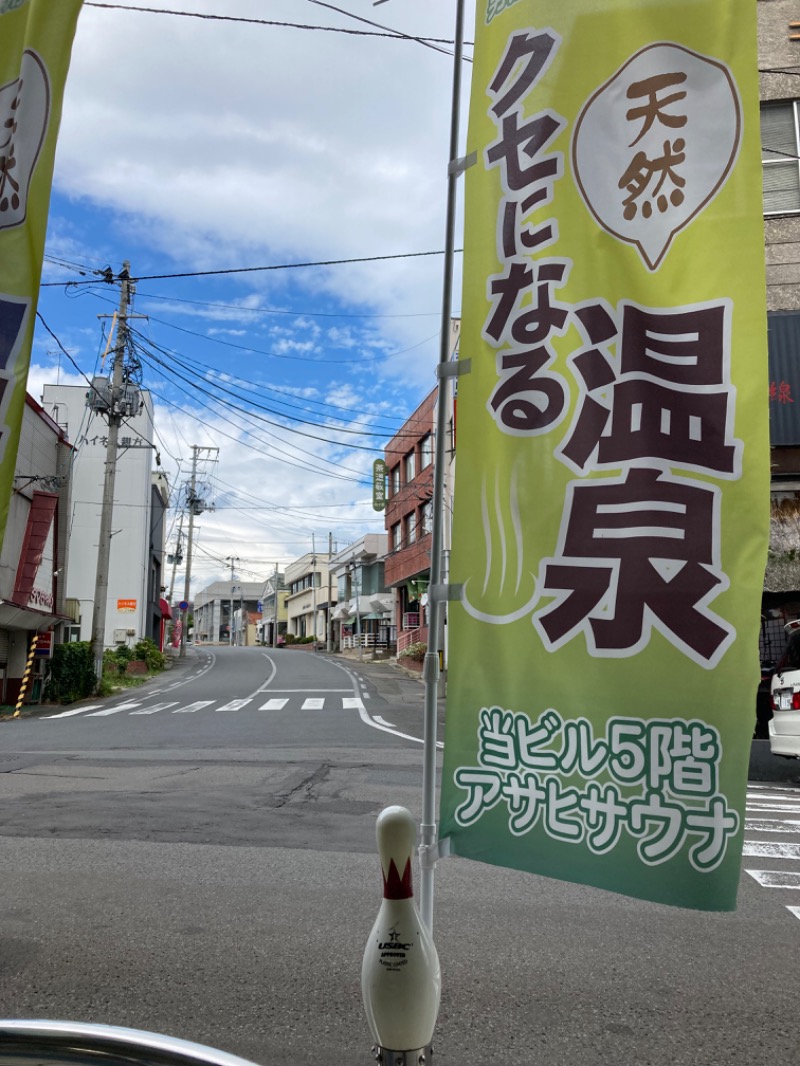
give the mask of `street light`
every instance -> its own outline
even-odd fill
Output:
[[[363,652],[361,636],[360,611],[360,591],[359,584],[356,579],[356,563],[354,559],[350,564],[351,576],[351,590],[353,593],[355,601],[356,619],[356,636],[358,651],[358,657],[359,661],[363,661]]]

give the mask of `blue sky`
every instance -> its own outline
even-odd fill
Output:
[[[45,382],[79,383],[96,371],[110,316],[118,304],[118,290],[93,273],[129,260],[138,284],[133,312],[148,317],[134,322],[143,383],[155,395],[158,450],[178,503],[194,445],[219,447],[219,459],[200,468],[202,488],[216,509],[198,521],[193,591],[225,574],[227,555],[239,556],[241,578],[254,580],[333,536],[339,546],[383,526],[370,504],[369,472],[383,445],[436,382],[443,257],[434,255],[337,265],[242,272],[242,268],[435,252],[443,249],[452,56],[415,41],[95,7],[87,3],[79,21],[57,155],[40,312],[71,357],[68,361],[42,327],[36,334],[29,387],[35,397]],[[340,13],[318,0],[164,0],[151,8],[369,31],[353,14],[416,36],[453,39],[455,0],[393,0],[375,7],[367,0],[342,0]],[[151,277],[211,271],[204,277]],[[468,2],[467,37],[472,35],[472,4]],[[457,279],[453,309],[461,305]]]

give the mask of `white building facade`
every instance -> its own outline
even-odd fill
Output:
[[[257,642],[256,620],[259,614],[263,582],[248,582],[235,578],[216,581],[197,592],[192,603],[193,625],[193,639],[197,643],[253,645]]]
[[[120,643],[132,644],[146,636],[153,636],[151,599],[153,593],[152,564],[154,553],[163,556],[163,545],[152,545],[153,508],[158,505],[150,476],[153,464],[153,405],[149,393],[141,391],[142,407],[138,414],[127,417],[120,427],[117,457],[104,643],[107,648]],[[85,386],[44,385],[43,406],[73,444],[71,513],[69,523],[69,562],[66,596],[78,603],[78,620],[73,639],[91,640],[100,522],[105,472],[108,425],[102,415],[87,408]]]
[[[337,591],[331,584],[329,597],[329,563],[327,554],[317,553],[308,553],[286,566],[285,574],[287,619],[287,633],[299,639],[314,637],[318,641],[326,640],[329,611],[336,601]]]

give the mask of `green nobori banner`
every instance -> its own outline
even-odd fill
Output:
[[[459,381],[459,427],[451,581],[464,589],[449,618],[450,650],[440,832],[458,855],[682,906],[712,909],[734,908],[739,877],[748,756],[754,721],[761,589],[767,548],[769,505],[766,332],[755,12],[751,0],[576,1],[556,7],[538,0],[478,0],[468,151],[479,157],[466,176],[465,270],[461,351],[472,367]]]
[[[46,231],[56,142],[63,94],[81,0],[0,0],[0,413],[0,537],[5,530],[24,403]]]

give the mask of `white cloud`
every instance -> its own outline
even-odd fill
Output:
[[[452,59],[411,42],[85,7],[80,17],[65,100],[54,181],[61,209],[51,216],[47,251],[56,259],[118,269],[133,245],[149,269],[133,263],[134,272],[163,274],[437,251],[443,246]],[[340,545],[383,526],[370,504],[369,473],[381,441],[365,434],[375,424],[389,435],[404,410],[411,412],[435,382],[443,260],[436,256],[197,279],[185,290],[159,280],[140,282],[135,310],[151,316],[140,332],[168,350],[143,359],[144,384],[154,392],[161,454],[175,487],[187,478],[192,444],[219,448],[219,464],[208,472],[209,497],[219,505],[199,519],[193,588],[225,575],[224,558],[234,550],[261,577],[333,533]],[[191,5],[165,0],[158,5],[232,16],[365,28],[350,18],[298,0],[192,0]],[[352,11],[421,36],[453,37],[453,6],[422,0],[396,0],[375,10],[369,0],[353,0]],[[69,306],[85,316],[48,322],[79,366],[92,367],[102,346],[95,314],[111,309],[86,296]],[[242,419],[197,392],[197,385],[215,392],[220,384],[285,414],[260,413],[279,425]],[[56,345],[39,330],[29,388],[34,395],[57,374]],[[83,382],[61,355],[61,381]],[[47,265],[47,278],[75,277],[66,267]],[[332,300],[353,319],[327,319]],[[115,304],[118,290],[110,286],[99,294]],[[335,431],[333,424],[357,430],[349,437]],[[299,437],[294,427],[326,439]],[[289,416],[318,423],[302,427]],[[242,381],[262,393],[245,394]],[[184,409],[170,408],[159,394]]]

